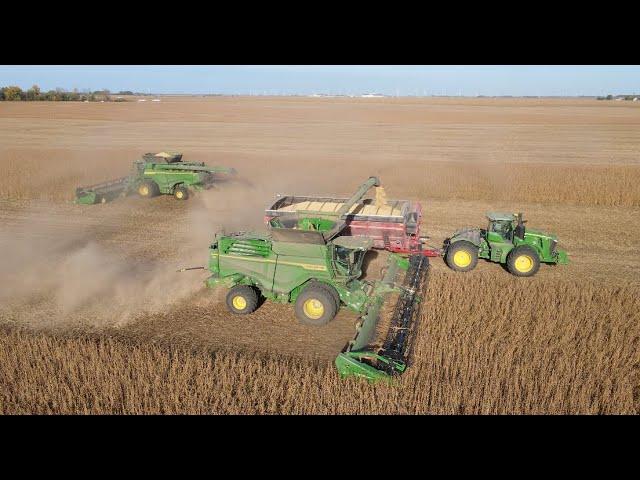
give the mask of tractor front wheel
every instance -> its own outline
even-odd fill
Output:
[[[174,197],[178,200],[184,200],[188,199],[189,195],[189,192],[187,188],[182,186],[179,186],[175,188],[174,193]]]
[[[447,249],[446,257],[446,262],[449,267],[455,271],[464,272],[472,270],[476,267],[478,260],[478,247],[467,241],[457,241],[449,246]]]
[[[301,292],[296,299],[295,308],[296,316],[301,324],[313,326],[321,326],[330,322],[337,315],[337,308],[335,298],[328,289],[318,285],[310,285]]]
[[[509,254],[507,260],[507,267],[510,273],[516,276],[523,277],[529,277],[535,275],[539,269],[540,265],[539,257],[537,253],[533,248],[526,246],[520,246],[513,249]]]
[[[253,287],[246,285],[236,285],[229,290],[226,297],[226,303],[228,310],[235,314],[249,314],[255,311],[258,305],[258,295],[256,291]]]

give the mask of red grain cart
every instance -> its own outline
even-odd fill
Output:
[[[382,206],[377,206],[374,199],[363,199],[351,208],[343,218],[347,224],[342,234],[353,236],[366,236],[374,239],[374,248],[383,249],[396,253],[407,254],[419,253],[431,257],[440,256],[441,252],[437,249],[427,247],[425,243],[428,237],[420,236],[420,230],[422,215],[422,208],[419,203],[403,200],[389,200]],[[273,204],[265,212],[265,223],[269,223],[274,218],[291,215],[306,216],[314,216],[324,218],[334,218],[340,207],[349,200],[345,198],[297,196],[290,195],[283,196],[279,195]]]

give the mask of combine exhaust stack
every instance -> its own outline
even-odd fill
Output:
[[[374,283],[366,313],[361,318],[357,326],[355,336],[346,346],[334,361],[341,377],[353,375],[373,381],[386,379],[387,380],[404,372],[410,362],[415,334],[420,316],[421,304],[427,284],[429,264],[428,258],[419,254],[404,258],[392,255],[382,280]],[[399,297],[383,341],[377,346],[374,341],[380,322],[380,315],[385,296],[392,293],[398,293]],[[405,278],[402,286],[396,285],[396,278],[401,270],[406,270]]]

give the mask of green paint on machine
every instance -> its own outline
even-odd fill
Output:
[[[392,378],[404,372],[408,364],[415,327],[418,318],[422,292],[425,288],[429,264],[426,255],[413,255],[407,258],[390,253],[383,279],[374,282],[361,280],[364,256],[373,246],[373,239],[366,237],[340,236],[346,224],[339,214],[335,220],[304,216],[284,218],[272,223],[267,233],[249,233],[217,234],[209,249],[208,266],[211,276],[204,282],[208,288],[227,288],[226,305],[233,314],[250,314],[258,308],[260,296],[272,301],[294,304],[296,318],[303,324],[318,327],[325,325],[333,319],[342,305],[360,315],[355,335],[336,358],[335,364],[341,376],[356,376],[373,381]],[[399,297],[387,334],[380,340],[377,330],[383,304],[392,292]],[[359,200],[370,186],[379,184],[378,178],[370,177],[345,204],[344,209],[348,209]],[[397,281],[400,274],[404,274],[404,281]]]
[[[558,242],[557,236],[525,227],[522,213],[513,214],[490,212],[487,216],[489,223],[487,229],[471,228],[457,231],[454,235],[445,241],[444,252],[446,263],[454,270],[463,272],[472,270],[476,266],[478,258],[484,259],[506,265],[509,272],[516,276],[527,277],[535,275],[539,269],[540,263],[557,264],[569,264],[567,252],[557,248]]]
[[[209,188],[215,183],[215,174],[235,174],[235,170],[231,168],[206,166],[203,162],[182,162],[182,154],[174,152],[162,152],[158,153],[147,153],[139,160],[135,161],[130,175],[98,184],[76,188],[75,203],[80,204],[87,204],[104,203],[119,197],[126,196],[136,192],[142,197],[149,198],[160,194],[172,195],[179,200],[186,200],[189,195],[189,190],[201,190]]]

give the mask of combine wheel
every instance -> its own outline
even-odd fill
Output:
[[[446,255],[446,262],[451,269],[461,272],[466,272],[472,270],[476,267],[478,259],[478,248],[470,242],[464,241],[458,241],[448,247]]]
[[[539,257],[536,251],[532,248],[528,246],[520,246],[513,249],[509,254],[507,260],[507,267],[510,273],[516,276],[527,277],[535,275],[539,269],[540,265]]]
[[[295,305],[295,311],[297,319],[303,324],[313,326],[321,326],[330,322],[335,316],[337,312],[337,308],[335,298],[332,294],[326,287],[313,283],[304,289],[298,296]]]
[[[237,314],[250,314],[256,310],[258,303],[258,295],[255,289],[247,285],[236,285],[230,289],[226,297],[226,305],[231,312]]]
[[[140,196],[144,198],[150,198],[158,195],[159,191],[158,187],[156,183],[150,180],[147,180],[140,183],[138,187],[137,191]]]
[[[174,193],[174,197],[178,200],[184,200],[188,199],[189,195],[189,192],[187,188],[182,186],[179,186],[175,188]]]
[[[341,302],[340,297],[338,293],[334,287],[325,283],[319,282],[315,282],[311,285],[321,288],[325,289],[334,298],[336,306],[336,312],[339,310]]]

